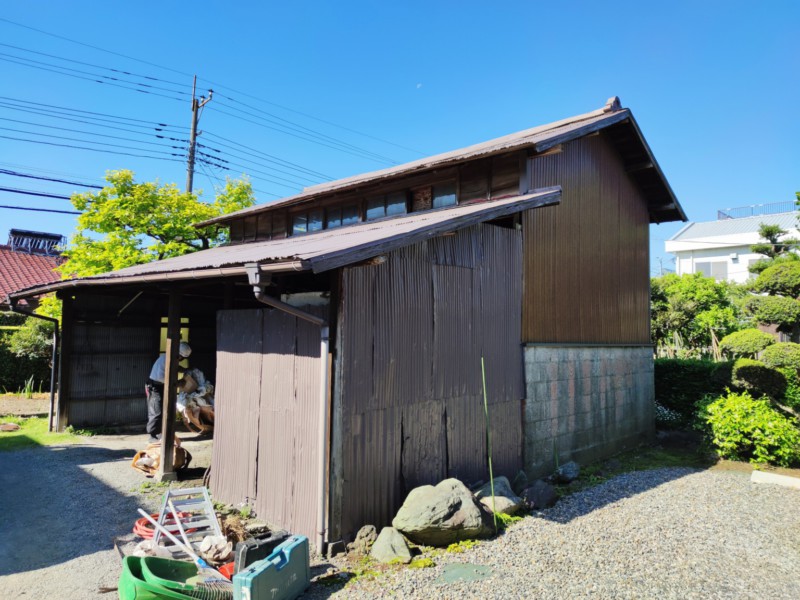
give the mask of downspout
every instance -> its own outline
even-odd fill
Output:
[[[318,407],[319,413],[318,441],[320,450],[317,468],[317,475],[319,494],[317,501],[317,532],[315,544],[318,555],[323,556],[327,526],[327,513],[326,509],[329,484],[327,475],[328,459],[328,432],[329,428],[328,417],[328,398],[329,378],[328,367],[329,341],[329,326],[327,320],[309,313],[269,296],[264,293],[264,286],[268,284],[272,275],[268,273],[262,273],[258,264],[250,264],[245,265],[250,283],[253,287],[255,298],[262,303],[312,323],[320,327],[320,383]]]
[[[27,316],[51,322],[54,324],[51,363],[50,394],[49,410],[48,419],[48,431],[53,432],[53,420],[55,401],[56,369],[56,363],[58,354],[59,338],[59,324],[58,319],[37,314],[33,312],[21,309],[17,304],[18,300],[12,299],[10,303],[10,307],[13,312]]]

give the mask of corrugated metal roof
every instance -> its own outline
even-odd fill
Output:
[[[619,98],[610,98],[603,108],[562,120],[528,129],[474,145],[410,162],[397,166],[320,184],[305,188],[302,193],[267,204],[258,205],[195,224],[200,226],[227,221],[247,215],[303,202],[323,195],[341,191],[362,185],[460,162],[471,159],[501,153],[528,146],[534,146],[537,151],[542,151],[575,137],[632,118],[630,111],[619,107]]]
[[[741,218],[718,220],[714,221],[690,223],[669,239],[669,241],[688,241],[694,239],[752,233],[757,233],[761,224],[777,225],[784,229],[789,231],[798,229],[798,211]]]
[[[560,187],[550,187],[515,197],[410,214],[405,216],[364,222],[354,225],[276,240],[219,247],[164,260],[130,267],[104,274],[21,290],[10,295],[14,298],[21,298],[75,286],[155,280],[186,279],[205,276],[203,272],[219,276],[244,274],[244,265],[250,263],[267,264],[274,270],[290,271],[303,269],[321,272],[370,258],[388,251],[413,244],[436,235],[528,209],[558,203],[561,192]]]

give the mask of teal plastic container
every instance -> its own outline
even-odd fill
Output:
[[[292,536],[275,548],[273,552],[266,558],[253,564],[233,577],[234,600],[293,600],[305,591],[310,584],[309,540],[304,536]]]

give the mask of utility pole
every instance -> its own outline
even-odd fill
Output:
[[[193,189],[193,179],[195,162],[197,130],[197,126],[199,119],[201,109],[212,99],[213,94],[213,90],[209,89],[209,94],[207,98],[201,96],[199,100],[195,97],[196,89],[196,74],[193,81],[192,102],[192,119],[188,153],[186,191],[191,193]]]

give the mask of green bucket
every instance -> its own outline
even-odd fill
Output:
[[[192,596],[182,593],[176,589],[171,589],[155,582],[148,581],[145,577],[143,564],[144,558],[129,556],[123,559],[123,569],[119,579],[118,592],[120,600],[153,600],[174,599],[183,600],[192,598]]]

